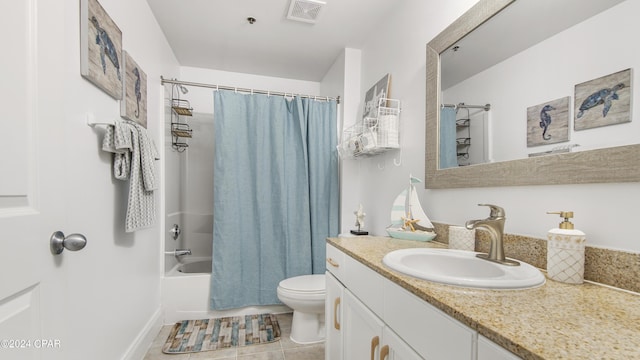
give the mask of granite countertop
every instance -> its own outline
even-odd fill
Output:
[[[389,252],[398,249],[420,247],[447,247],[439,243],[402,240],[385,237],[366,236],[362,237],[328,238],[327,242],[350,256],[493,341],[524,359],[640,359],[640,294],[592,283],[570,285],[548,279],[544,285],[535,289],[513,290],[490,290],[456,287],[413,278],[390,269],[383,265],[382,258]]]

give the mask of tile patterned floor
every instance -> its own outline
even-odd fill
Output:
[[[144,360],[229,360],[324,360],[324,343],[306,345],[302,345],[292,342],[289,337],[291,328],[292,313],[286,314],[278,314],[277,318],[281,329],[281,339],[277,342],[262,345],[258,345],[187,354],[180,354],[170,355],[162,353],[161,349],[167,338],[173,325],[164,325],[149,349]]]

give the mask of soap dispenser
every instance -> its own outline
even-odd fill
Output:
[[[547,256],[547,269],[548,275],[551,279],[562,282],[572,284],[579,284],[583,283],[584,271],[585,233],[576,229],[569,219],[573,218],[573,212],[567,211],[559,212],[548,212],[548,214],[557,214],[565,220],[559,224],[559,228],[550,229],[548,233]]]

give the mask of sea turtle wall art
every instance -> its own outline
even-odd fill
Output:
[[[123,51],[123,90],[124,94],[121,103],[121,116],[126,119],[134,121],[147,128],[147,76],[137,63],[135,62],[127,51]]]
[[[626,69],[618,72],[575,85],[574,122],[574,130],[580,130],[589,129],[602,126],[631,122],[631,109],[630,105],[631,93],[631,69]]]
[[[569,141],[569,125],[570,97],[565,97],[546,102],[527,108],[527,147],[537,146]]]
[[[90,81],[115,99],[122,99],[124,70],[122,55],[122,33],[97,0],[81,0],[80,4],[81,62],[81,75]]]

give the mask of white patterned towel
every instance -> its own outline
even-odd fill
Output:
[[[125,221],[125,231],[130,232],[153,225],[156,211],[154,191],[158,188],[155,162],[158,158],[157,150],[153,141],[148,135],[146,129],[139,125],[132,122],[126,122],[118,119],[113,126],[108,126],[103,143],[103,150],[114,153],[114,175],[115,179],[130,181],[127,211]]]
[[[113,173],[115,178],[121,180],[125,180],[129,178],[130,165],[132,148],[133,148],[132,141],[131,131],[128,124],[125,121],[119,120],[115,120],[114,125],[108,125],[103,142],[102,149],[105,151],[114,153],[113,158]]]

